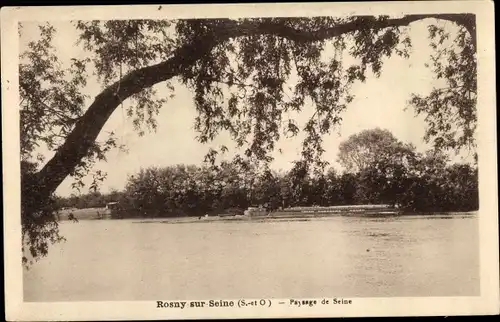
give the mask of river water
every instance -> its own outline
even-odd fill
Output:
[[[340,216],[306,221],[234,222],[167,223],[158,221],[116,220],[62,222],[60,229],[67,242],[51,247],[49,255],[24,272],[24,301],[80,301],[216,299],[256,298],[367,297],[474,296],[479,294],[479,260],[478,221],[476,215],[438,215],[371,218],[351,216]]]

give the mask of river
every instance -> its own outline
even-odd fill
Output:
[[[51,247],[48,255],[24,272],[24,301],[81,301],[218,299],[256,298],[367,297],[472,296],[479,295],[479,255],[478,220],[476,215],[447,214],[373,218],[350,216],[340,216],[307,220],[257,222],[251,221],[231,222],[167,223],[159,221],[113,220],[61,222],[60,228],[67,241]]]

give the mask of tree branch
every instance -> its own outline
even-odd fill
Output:
[[[282,22],[246,22],[242,24],[232,20],[226,21],[227,32],[231,33],[233,29],[242,32],[241,36],[248,36],[258,34],[270,34],[297,42],[302,43],[313,42],[333,38],[338,36],[365,28],[376,29],[382,29],[392,27],[401,27],[406,26],[413,22],[426,19],[448,20],[465,27],[469,32],[474,41],[476,37],[475,32],[475,15],[471,14],[422,14],[418,15],[408,15],[401,18],[382,19],[372,16],[360,16],[356,19],[346,23],[333,26],[329,28],[323,28],[313,31],[305,31],[293,28]]]

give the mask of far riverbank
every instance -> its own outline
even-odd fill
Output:
[[[320,211],[316,212],[292,211],[288,210],[286,211],[280,210],[254,216],[244,215],[231,215],[193,216],[163,217],[133,217],[127,219],[138,220],[145,222],[184,223],[198,223],[221,222],[256,221],[260,222],[265,221],[290,220],[298,221],[299,220],[312,220],[316,218],[325,218],[342,216],[365,217],[387,217],[424,215],[432,217],[438,217],[459,215],[466,216],[473,216],[477,214],[477,211],[467,212],[427,212],[393,211],[349,211],[345,209],[344,211],[328,212],[324,212]],[[88,208],[84,209],[67,209],[60,212],[59,221],[64,221],[71,220],[70,215],[71,213],[76,220],[112,220],[109,211],[105,208]],[[112,219],[116,221],[121,219]]]

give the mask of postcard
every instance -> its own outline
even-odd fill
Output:
[[[2,116],[6,319],[11,321],[153,319],[487,315],[499,313],[499,283],[494,26],[493,3],[488,1],[355,2],[351,3],[283,3],[21,7],[2,7]]]

